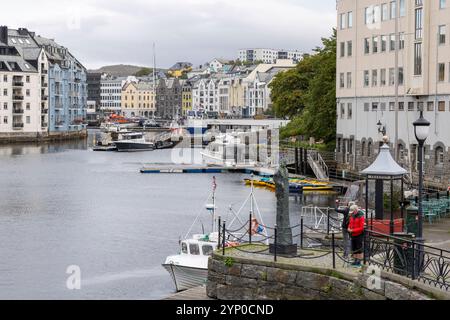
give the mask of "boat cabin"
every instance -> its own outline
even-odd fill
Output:
[[[211,256],[213,251],[217,249],[217,243],[206,241],[205,241],[190,239],[191,240],[186,240],[181,242],[181,255],[205,256]]]

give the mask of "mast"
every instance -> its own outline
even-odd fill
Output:
[[[153,119],[155,118],[156,106],[156,73],[155,75],[156,69],[156,47],[154,41],[153,44],[153,81],[153,96],[155,109],[153,113]]]
[[[215,232],[216,224],[216,206],[215,201],[216,203],[215,194],[217,186],[216,182],[216,178],[214,175],[213,180],[213,185],[212,202],[213,207],[212,210],[212,232]]]

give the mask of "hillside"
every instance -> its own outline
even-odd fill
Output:
[[[150,70],[153,68],[131,65],[127,65],[119,64],[121,65],[116,65],[104,66],[96,70],[89,70],[89,72],[94,72],[107,73],[114,76],[125,76],[134,75],[142,69],[147,68]],[[157,69],[159,70],[166,71],[162,69],[161,69]]]

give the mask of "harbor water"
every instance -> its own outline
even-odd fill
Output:
[[[211,229],[211,219],[204,206],[212,187],[212,174],[140,174],[139,169],[147,164],[171,163],[173,150],[161,150],[137,153],[91,152],[92,131],[88,140],[44,145],[22,145],[0,146],[0,299],[161,299],[175,291],[170,277],[161,266],[167,256],[178,252],[179,239],[184,236],[197,215],[201,213],[201,221],[194,230],[198,232]],[[243,174],[216,174],[218,211],[224,219],[229,219],[229,206],[237,211],[251,191],[242,180],[249,177]],[[255,189],[255,195],[265,223],[272,226],[275,222],[275,194],[267,189]],[[81,289],[71,291],[67,285],[69,266],[78,266],[81,273]],[[330,196],[317,196],[307,199],[308,204],[314,203],[325,207],[334,201]],[[300,216],[300,204],[291,199],[291,222],[297,224]],[[249,209],[243,213],[242,219],[248,219]]]

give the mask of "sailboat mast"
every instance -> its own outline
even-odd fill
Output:
[[[212,202],[213,207],[212,210],[213,214],[212,215],[212,232],[215,232],[216,224],[216,206],[215,201],[216,203],[215,194],[217,185],[216,183],[216,179],[217,178],[213,177],[213,185]]]
[[[155,108],[156,106],[156,47],[154,42],[153,44],[153,81],[153,96],[154,102]],[[153,120],[155,117],[156,108],[155,109],[153,113]]]

